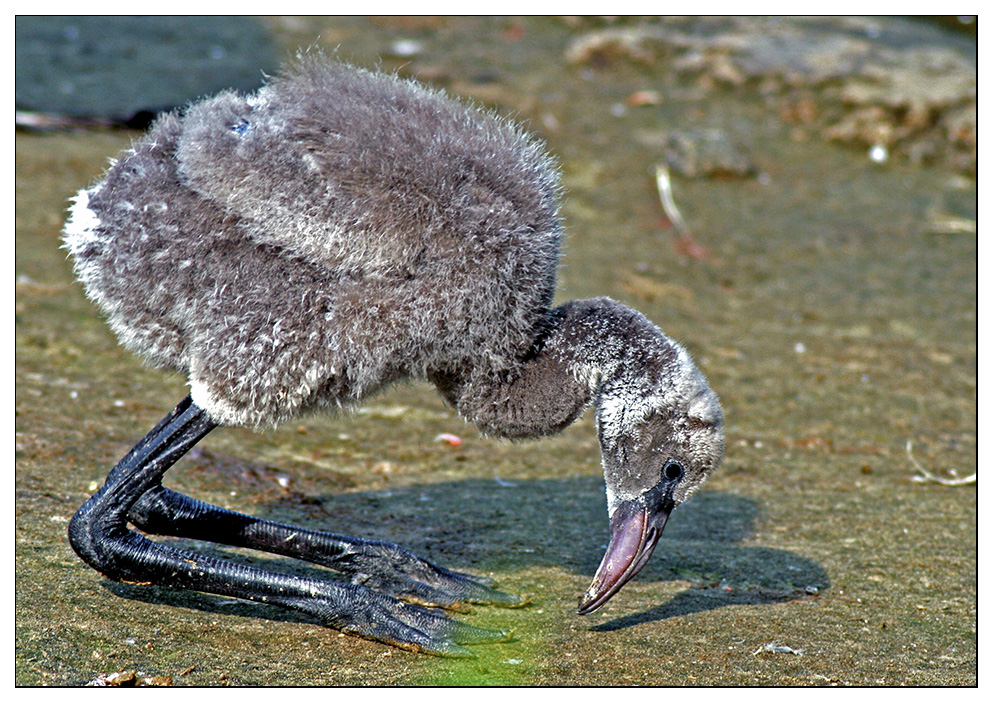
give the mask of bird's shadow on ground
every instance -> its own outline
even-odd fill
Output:
[[[249,511],[257,516],[310,528],[398,543],[438,565],[470,572],[511,573],[533,567],[558,567],[591,579],[607,542],[606,508],[602,477],[578,476],[566,478],[509,481],[475,479],[365,491],[313,495],[264,489],[261,500]],[[782,550],[740,544],[751,536],[759,507],[754,500],[736,495],[704,490],[674,512],[653,558],[637,577],[640,582],[680,582],[687,587],[668,601],[639,612],[594,625],[593,630],[608,631],[732,605],[769,603],[806,597],[830,586],[825,569],[810,559]],[[201,610],[290,621],[310,621],[307,616],[264,605],[169,589],[104,582],[117,595],[151,602],[168,603]],[[254,566],[328,579],[330,571],[303,563],[253,552],[248,558]],[[232,559],[229,549],[189,542],[198,550]]]

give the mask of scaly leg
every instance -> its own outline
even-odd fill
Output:
[[[451,620],[432,609],[404,602],[361,585],[287,575],[232,563],[150,541],[126,527],[129,520],[160,533],[255,547],[328,565],[351,574],[353,579],[380,585],[394,577],[402,582],[393,591],[430,600],[439,594],[459,600],[517,604],[520,599],[492,590],[468,577],[437,568],[393,545],[355,540],[238,515],[182,496],[161,486],[161,478],[171,466],[217,425],[188,396],[115,466],[103,487],[78,510],[69,525],[70,543],[81,558],[104,575],[118,581],[176,587],[273,604],[309,613],[326,625],[356,635],[410,649],[451,656],[473,656],[462,644],[507,641],[509,632],[481,628]],[[435,576],[433,581],[418,584],[416,580],[422,572]],[[395,553],[400,555],[399,566],[384,566]]]
[[[488,580],[438,567],[402,547],[388,542],[367,540],[321,531],[311,530],[241,514],[200,501],[158,485],[143,494],[129,512],[129,521],[147,533],[203,540],[207,534],[211,542],[249,548],[308,561],[328,567],[349,576],[351,581],[411,603],[463,611],[466,603],[513,607],[525,604],[521,597],[491,588]]]

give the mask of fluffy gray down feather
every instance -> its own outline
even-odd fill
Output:
[[[542,145],[508,122],[411,82],[304,55],[254,95],[222,94],[163,117],[114,164],[98,184],[78,194],[65,230],[65,242],[87,294],[100,306],[123,344],[155,365],[188,374],[195,401],[224,425],[271,425],[310,408],[346,405],[402,377],[496,376],[514,371],[544,325],[553,294],[562,231],[558,217],[558,174]]]

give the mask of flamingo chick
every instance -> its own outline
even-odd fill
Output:
[[[523,599],[494,589],[485,579],[440,568],[395,545],[294,527],[221,509],[163,487],[160,479],[177,460],[217,425],[268,427],[309,411],[348,408],[401,378],[427,379],[466,420],[492,436],[520,439],[553,435],[595,405],[609,509],[610,543],[578,610],[585,615],[599,608],[646,564],[672,509],[688,498],[717,466],[723,451],[723,417],[718,400],[686,352],[639,313],[606,297],[552,306],[561,239],[558,171],[540,143],[509,122],[397,77],[360,70],[316,55],[302,55],[249,97],[228,91],[162,117],[94,185],[75,196],[63,238],[87,295],[100,307],[123,345],[159,366],[187,374],[191,393],[114,467],[103,486],[74,515],[68,533],[76,554],[109,579],[174,587],[270,603],[308,613],[330,628],[410,649],[453,656],[471,656],[466,644],[506,640],[510,634],[455,621],[437,611],[470,603],[516,606]],[[348,582],[293,576],[219,560],[153,542],[127,527],[129,522],[147,533],[201,539],[303,559],[342,572]]]

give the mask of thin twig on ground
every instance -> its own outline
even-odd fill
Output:
[[[657,164],[655,171],[657,189],[662,207],[666,215],[681,236],[690,236],[689,228],[678,209],[674,201],[671,180],[668,168],[665,164]]]
[[[973,484],[977,483],[977,472],[962,478],[944,478],[936,476],[928,471],[916,460],[912,454],[912,442],[908,440],[906,447],[907,454],[911,462],[915,468],[921,475],[912,477],[912,480],[919,482],[932,482],[947,486],[957,486]]]

